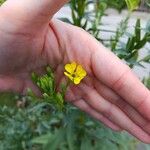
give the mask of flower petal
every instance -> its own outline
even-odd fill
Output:
[[[65,65],[65,69],[68,73],[73,74],[75,72],[77,64],[74,62],[70,64],[67,64]]]
[[[88,74],[86,72],[81,65],[78,65],[76,71],[76,75],[83,78]]]
[[[73,81],[75,85],[76,83],[76,85],[80,84],[80,83],[83,78],[77,77],[75,77]]]
[[[64,72],[65,75],[72,81],[74,81],[74,79],[71,74],[67,73],[69,72]]]

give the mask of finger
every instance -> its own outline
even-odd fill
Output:
[[[13,92],[11,91],[16,92],[20,92],[23,88],[23,82],[20,80],[14,77],[4,76],[0,76],[0,92],[5,92],[6,91]]]
[[[10,34],[10,33],[13,34],[21,35],[25,37],[35,37],[35,35],[43,36],[47,30],[49,23],[50,20],[53,16],[68,0],[18,0],[7,0],[0,8],[0,14],[1,30],[6,32]]]
[[[100,113],[101,113],[105,116],[109,118],[109,120],[113,121],[115,123],[123,129],[127,131],[145,143],[150,143],[150,136],[145,132],[142,129],[129,119],[129,117],[117,107],[109,102],[103,98],[93,89],[83,84],[80,85],[81,90],[85,93],[84,99],[86,99],[86,102],[94,109]]]
[[[117,106],[123,111],[124,111],[127,116],[135,123],[139,126],[142,127],[143,130],[150,134],[150,122],[146,119],[139,113],[130,105],[114,92],[114,91],[103,84],[96,80],[94,83],[96,89],[100,95],[112,103]]]
[[[53,17],[53,16],[64,4],[68,2],[68,0],[18,0],[8,0],[0,7],[1,16],[4,16],[5,20],[9,20],[12,24],[16,21],[17,21],[17,24],[21,22],[23,22],[25,26],[25,27],[30,26],[30,28],[34,27],[38,27],[46,23],[48,23],[49,19]],[[22,23],[21,24],[22,26]]]
[[[101,114],[97,112],[87,104],[84,100],[80,99],[80,100],[73,101],[73,104],[77,107],[83,111],[87,113],[94,118],[100,121],[106,125],[108,127],[116,131],[121,131],[121,128],[115,124],[113,123]]]
[[[92,67],[95,74],[98,79],[108,86],[114,90],[124,99],[130,104],[137,110],[145,117],[149,119],[150,119],[150,92],[140,81],[125,64],[122,63],[115,55],[110,52],[105,48],[96,44],[98,46],[94,46],[94,47],[96,50],[92,57]]]
[[[79,88],[77,87],[71,86],[73,87],[68,88],[67,93],[65,99],[69,102],[70,102],[83,111],[87,113],[94,118],[102,122],[107,126],[112,129],[116,131],[121,131],[121,128],[112,122],[101,114],[97,112],[86,103],[82,98],[83,92],[82,94],[81,90],[77,89]]]
[[[37,96],[41,95],[41,93],[36,85],[34,85],[30,78],[18,77],[17,75],[15,76],[11,75],[13,76],[4,76],[0,75],[0,92],[18,92],[22,94],[26,94],[28,90],[28,88],[31,88]]]

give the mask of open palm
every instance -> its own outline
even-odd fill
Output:
[[[150,143],[150,92],[139,80],[126,65],[121,62],[117,57],[104,47],[90,35],[78,27],[73,26],[51,18],[57,11],[67,0],[44,0],[40,1],[34,0],[8,0],[0,9],[0,91],[15,91],[24,93],[28,87],[32,87],[37,92],[36,88],[32,83],[30,79],[31,72],[36,71],[34,72],[42,73],[46,65],[50,65],[54,69],[56,77],[57,83],[61,83],[64,78],[63,72],[65,63],[66,64],[74,61],[83,66],[87,72],[87,77],[77,86],[70,86],[66,95],[66,99],[82,110],[99,120],[114,130],[125,130],[144,142]]]

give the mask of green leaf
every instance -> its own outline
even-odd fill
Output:
[[[69,19],[65,17],[58,18],[60,19],[60,20],[67,23],[72,24],[72,23]]]
[[[88,137],[84,137],[81,142],[81,145],[80,150],[92,150],[93,149],[89,138]]]
[[[140,60],[141,63],[142,61],[145,62],[150,63],[150,55],[147,56]]]
[[[13,106],[11,107],[16,106],[16,101],[15,94],[11,93],[0,93],[0,106],[6,106],[4,105],[9,106]]]
[[[134,35],[133,37],[129,38],[126,46],[126,50],[129,52],[131,52],[135,49],[134,45],[135,47],[135,41],[136,39]]]
[[[48,140],[50,141],[44,146],[44,150],[56,150],[60,149],[60,146],[61,144],[64,140],[65,131],[62,127],[61,129],[55,131],[54,135],[51,137],[52,138]]]
[[[141,0],[125,0],[129,10],[132,11],[135,9],[137,9],[139,5],[140,1]]]
[[[150,32],[150,21],[149,19],[146,25],[146,32]]]
[[[145,78],[144,77],[143,82],[148,89],[150,89],[150,76],[149,78]]]
[[[66,136],[69,149],[70,150],[74,150],[74,141],[73,143],[74,139],[74,132],[71,122],[66,129],[67,129],[66,132]]]
[[[147,37],[146,36],[140,41],[139,41],[135,47],[135,49],[139,50],[140,49],[144,47],[147,42]]]
[[[62,94],[58,92],[55,96],[55,100],[57,101],[55,101],[56,105],[60,111],[61,110],[62,110],[64,106],[64,99]]]
[[[32,140],[32,143],[35,144],[43,144],[41,145],[47,144],[49,140],[52,136],[52,135],[53,134],[49,133],[45,135],[43,135]]]
[[[136,51],[132,53],[127,59],[128,62],[134,64],[132,63],[136,63],[137,60],[139,55],[138,52],[139,51]]]
[[[7,0],[0,0],[0,5],[1,5]]]
[[[35,84],[38,80],[38,76],[33,72],[31,75],[32,80]]]
[[[136,42],[138,43],[140,41],[141,37],[141,23],[139,18],[136,23],[135,31],[136,37]]]

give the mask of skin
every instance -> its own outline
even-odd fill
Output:
[[[55,72],[57,82],[58,86],[64,79],[64,64],[74,61],[83,66],[89,75],[84,79],[80,85],[76,86],[72,85],[68,90],[66,95],[66,99],[73,104],[93,117],[102,122],[109,127],[116,131],[125,130],[145,143],[150,143],[150,92],[139,80],[133,73],[128,66],[124,64],[112,53],[108,50],[90,35],[83,30],[79,28],[62,22],[58,20],[52,19],[53,16],[68,0],[18,0],[7,0],[0,9],[0,91],[11,91],[25,93],[28,87],[32,87],[34,91],[38,93],[37,88],[32,83],[30,79],[31,72],[43,73],[44,67],[49,64]]]

